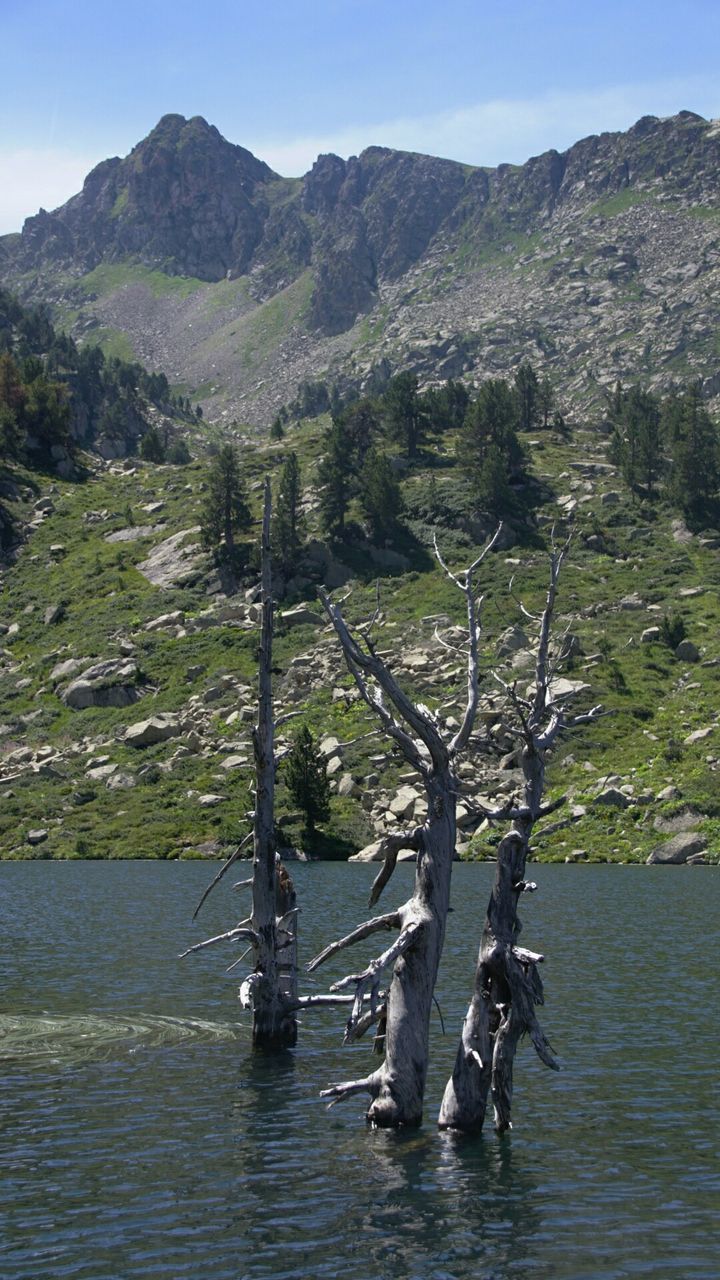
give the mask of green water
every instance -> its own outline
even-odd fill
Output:
[[[367,1131],[360,1097],[327,1112],[316,1096],[327,1083],[366,1072],[370,1047],[341,1048],[341,1018],[328,1010],[305,1015],[297,1050],[275,1059],[254,1054],[237,1019],[237,977],[223,974],[236,952],[215,948],[178,962],[179,950],[245,914],[237,896],[221,885],[195,927],[191,912],[213,869],[197,863],[0,863],[0,1169],[0,1274],[2,1280],[174,1278],[299,1280],[308,1276],[400,1280],[614,1280],[620,1276],[712,1280],[720,1276],[718,1137],[718,874],[715,868],[537,867],[538,893],[523,905],[524,943],[546,954],[543,1023],[563,1063],[560,1075],[544,1070],[527,1047],[518,1055],[513,1132],[499,1141],[491,1131],[472,1142],[438,1134],[434,1122],[471,983],[475,949],[492,872],[488,867],[457,867],[447,945],[438,992],[447,1034],[435,1019],[425,1125],[409,1135]],[[370,868],[328,864],[297,867],[304,957],[364,917]],[[387,891],[387,909],[409,892],[412,869],[403,866]],[[328,965],[327,983],[346,971],[341,955]]]

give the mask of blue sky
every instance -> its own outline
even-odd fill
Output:
[[[643,114],[667,115],[685,107],[708,117],[720,116],[720,5],[717,0],[627,1],[505,0],[287,0],[123,1],[122,5],[75,0],[0,0],[0,233],[16,229],[41,206],[53,209],[81,187],[84,174],[103,157],[126,154],[166,112],[205,116],[230,140],[248,147],[283,175],[305,173],[318,153],[331,150],[346,156],[375,143],[441,155],[476,164],[518,163],[552,146],[562,149],[590,133],[627,127]]]

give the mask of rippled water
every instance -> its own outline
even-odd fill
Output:
[[[316,1094],[328,1082],[365,1073],[368,1048],[341,1049],[339,1015],[324,1011],[306,1015],[297,1050],[275,1059],[251,1053],[246,1030],[235,1024],[237,978],[222,973],[236,953],[218,947],[179,962],[177,951],[244,914],[235,895],[221,885],[194,927],[191,912],[213,869],[201,864],[0,864],[0,1169],[0,1277],[20,1278],[298,1280],[307,1276],[411,1280],[607,1280],[635,1276],[716,1280],[720,1273],[718,1142],[718,872],[713,868],[537,867],[540,892],[524,904],[525,942],[546,954],[544,1024],[563,1062],[560,1075],[545,1071],[526,1048],[518,1055],[513,1134],[462,1141],[436,1132],[434,1121],[471,983],[475,948],[492,872],[488,867],[459,867],[438,996],[448,1034],[435,1019],[425,1126],[410,1134],[366,1131],[358,1097],[326,1113]],[[371,868],[334,864],[297,867],[304,956],[364,917]],[[403,867],[387,892],[389,906],[411,885],[411,868]],[[340,956],[328,968],[327,981],[345,971]]]

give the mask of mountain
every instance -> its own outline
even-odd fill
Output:
[[[462,376],[471,381],[510,370],[523,357],[550,374],[574,403],[587,406],[619,378],[667,388],[678,377],[702,378],[709,396],[720,390],[717,347],[720,245],[720,126],[687,111],[665,120],[645,116],[628,131],[583,139],[563,154],[553,150],[520,166],[479,167],[373,146],[357,157],[320,156],[303,179],[283,179],[244,148],[232,145],[200,117],[165,116],[127,158],[106,160],[89,174],[81,192],[56,211],[27,219],[21,235],[0,240],[0,275],[26,299],[47,301],[76,338],[128,344],[131,353],[200,398],[209,417],[265,425],[302,382],[321,378],[342,387],[368,387],[407,366],[423,377]]]

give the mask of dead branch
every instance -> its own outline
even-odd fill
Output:
[[[389,881],[394,871],[399,853],[402,849],[409,849],[420,852],[423,827],[417,827],[413,830],[401,833],[385,835],[381,843],[381,849],[384,853],[383,866],[373,882],[369,897],[369,906],[374,906],[379,899],[383,890]]]
[[[332,956],[379,931],[399,928],[401,923],[400,912],[396,911],[375,918],[365,922],[341,939],[326,946],[307,966],[308,973],[312,972]]]
[[[192,919],[195,920],[199,912],[204,903],[211,892],[225,875],[228,870],[240,856],[245,847],[249,844],[253,837],[253,833],[249,832],[232,854],[225,862],[204,892],[193,914]],[[244,884],[253,883],[250,881],[245,881]]]
[[[251,928],[237,927],[219,935],[217,935],[193,945],[180,954],[178,958],[183,958],[192,953],[224,941],[250,940],[253,945],[259,944],[259,938],[255,930]]]

